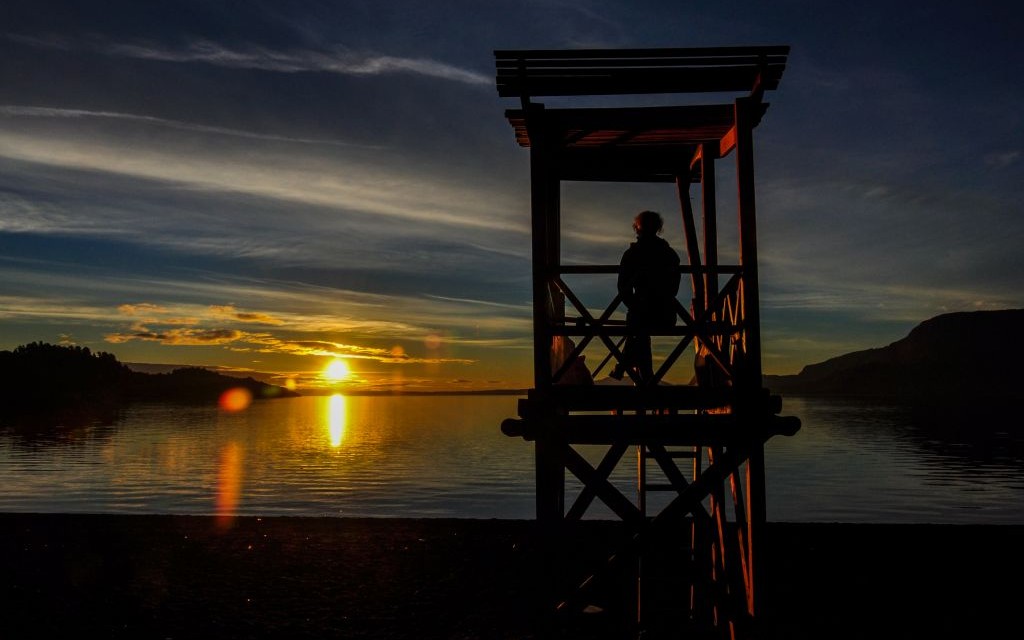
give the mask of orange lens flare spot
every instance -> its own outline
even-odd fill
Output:
[[[221,394],[219,401],[219,405],[222,410],[229,412],[237,412],[246,409],[251,403],[253,398],[251,393],[248,389],[241,387],[236,387],[227,390]]]
[[[434,334],[428,334],[424,339],[424,343],[427,348],[432,350],[440,347],[442,342],[441,336]]]

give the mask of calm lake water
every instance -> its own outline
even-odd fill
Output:
[[[533,444],[501,435],[500,421],[517,414],[515,396],[414,396],[398,397],[334,396],[257,401],[244,411],[231,414],[212,407],[141,404],[131,406],[114,424],[70,430],[41,437],[0,430],[0,511],[182,514],[496,518],[533,519]],[[833,522],[1024,524],[1024,442],[989,422],[979,425],[937,414],[928,415],[903,408],[786,397],[784,414],[800,416],[803,426],[797,436],[774,438],[767,446],[768,516],[772,521]],[[612,478],[627,496],[634,496],[635,463],[629,455]],[[595,508],[587,517],[612,517],[607,509]],[[603,451],[595,448],[585,452],[595,462]]]

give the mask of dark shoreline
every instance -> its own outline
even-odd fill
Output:
[[[1,638],[99,637],[112,638],[538,638],[539,558],[535,522],[515,520],[244,517],[225,520],[203,516],[34,514],[0,513],[0,561],[5,570],[0,600]],[[979,637],[1011,625],[1020,594],[1019,577],[1024,569],[1024,525],[909,525],[768,523],[764,535],[763,638],[927,637]],[[584,522],[573,552],[580,556],[614,538],[618,522]],[[557,637],[617,637],[605,632],[562,630]]]

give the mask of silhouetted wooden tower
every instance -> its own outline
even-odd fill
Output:
[[[788,45],[689,49],[495,51],[499,96],[519,98],[519,108],[505,111],[519,144],[530,149],[535,386],[519,406],[519,417],[503,421],[503,433],[535,442],[537,520],[555,539],[569,521],[581,520],[596,497],[627,524],[630,534],[621,548],[574,591],[558,599],[558,608],[569,611],[587,606],[590,591],[625,565],[640,566],[636,631],[653,632],[655,628],[737,637],[750,635],[758,616],[759,540],[766,513],[764,445],[772,436],[796,434],[799,419],[780,416],[781,400],[762,386],[752,133],[766,111],[765,92],[776,89],[787,63]],[[561,260],[560,183],[564,181],[655,182],[673,184],[678,193],[687,257],[680,271],[689,276],[691,299],[677,305],[677,326],[655,336],[675,345],[656,361],[655,379],[627,385],[566,384],[580,357],[598,350],[605,356],[593,377],[610,361],[621,361],[623,338],[628,335],[614,281],[619,265],[562,265]],[[531,99],[540,96],[606,96],[729,93],[731,103],[652,106],[549,108]],[[720,264],[715,162],[736,155],[738,264]],[[659,607],[659,593],[643,581],[681,534],[689,541],[684,601]],[[567,283],[566,274],[609,278],[608,305],[591,310]],[[637,448],[637,499],[629,499],[609,478],[631,446]],[[668,372],[682,366],[697,368],[696,384],[664,384]],[[601,462],[593,464],[578,450],[582,444],[608,447]],[[690,185],[701,185],[700,233],[690,202]],[[648,492],[667,489],[664,507],[649,515]],[[566,469],[583,485],[566,509]],[[660,469],[665,481],[657,485],[651,476]],[[691,349],[693,359],[680,360]]]

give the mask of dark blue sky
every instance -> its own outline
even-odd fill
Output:
[[[412,386],[529,386],[530,375],[528,152],[516,146],[493,82],[495,49],[789,44],[792,49],[787,71],[755,136],[765,371],[781,374],[844,352],[891,343],[920,321],[947,311],[1024,307],[1022,181],[1022,10],[1007,2],[375,2],[4,2],[0,23],[0,349],[36,340],[74,342],[133,361],[218,365],[300,374],[319,371],[332,354],[347,356],[360,384]],[[675,217],[675,193],[668,187],[565,185],[565,259],[613,263],[629,241],[629,219],[636,210],[656,207]],[[672,227],[665,236],[682,249],[681,231]]]

